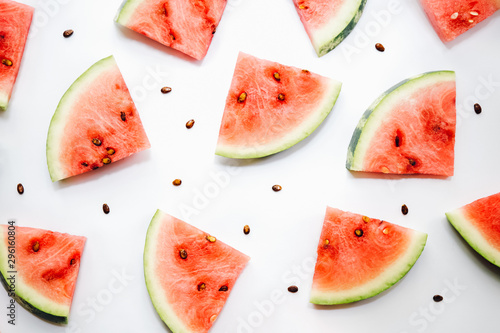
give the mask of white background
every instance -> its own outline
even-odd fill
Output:
[[[0,332],[168,332],[151,304],[143,278],[142,258],[146,229],[157,208],[185,220],[252,257],[211,331],[216,332],[370,332],[393,333],[434,332],[497,332],[500,291],[500,270],[475,253],[450,226],[443,213],[500,190],[499,166],[500,120],[500,13],[445,46],[438,38],[416,0],[369,1],[357,28],[338,48],[318,59],[290,0],[230,0],[205,60],[199,62],[116,25],[113,20],[121,0],[23,0],[37,9],[9,110],[0,114],[0,222],[15,219],[18,225],[43,228],[87,237],[68,327],[59,327],[45,322],[18,307],[16,327],[7,324],[7,293],[0,293]],[[352,174],[345,169],[345,158],[350,137],[363,111],[387,88],[412,75],[443,68],[457,71],[457,125],[455,175],[449,178],[379,176]],[[313,135],[283,153],[257,160],[231,161],[214,155],[219,126],[238,51],[309,70],[344,82],[342,92],[331,114]],[[122,161],[66,181],[52,183],[46,166],[45,145],[48,127],[59,100],[71,83],[93,63],[113,53],[136,103],[153,148]],[[387,291],[371,299],[344,306],[316,307],[308,302],[315,253],[326,205],[389,221],[429,233],[428,243],[421,257],[406,277]],[[484,112],[476,116],[471,105],[478,101]],[[121,284],[113,276],[124,273],[131,279]],[[70,28],[76,31],[70,39],[63,38],[61,32]],[[296,295],[285,291],[291,283],[300,287]],[[373,48],[376,42],[384,43],[386,50],[383,54]],[[174,90],[168,95],[160,94],[161,86],[171,86]],[[446,302],[435,304],[431,298],[442,293]],[[215,186],[214,174],[230,176]],[[22,197],[15,190],[20,181],[26,188]],[[197,123],[187,131],[185,122],[193,117]],[[241,228],[249,223],[252,233],[245,237]],[[111,214],[102,214],[102,203],[110,205]],[[170,184],[175,177],[184,181],[179,188]],[[409,215],[401,215],[401,204],[408,204]],[[270,189],[275,183],[284,187],[278,194]],[[275,295],[281,295],[280,303],[270,305]],[[122,289],[111,295],[109,284]],[[397,10],[390,13],[388,3],[395,3]],[[488,78],[497,84],[493,87],[484,85]],[[96,311],[89,304],[94,298]],[[460,289],[449,290],[456,283]]]

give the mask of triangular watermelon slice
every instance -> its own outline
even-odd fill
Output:
[[[379,220],[329,207],[327,207],[324,223],[317,251],[318,258],[316,263],[310,300],[312,303],[328,305],[348,303],[368,298],[376,295],[387,289],[397,282],[408,272],[418,259],[426,244],[427,234]]]
[[[425,12],[437,34],[443,42],[448,42],[453,40],[493,14],[500,9],[500,0],[420,0]]]
[[[446,213],[448,220],[469,244],[473,248],[486,259],[495,265],[500,267],[500,192],[493,195],[479,199],[453,211]]]
[[[43,319],[57,323],[67,323],[79,270],[81,258],[86,238],[81,236],[76,236],[45,230],[26,227],[16,227],[12,221],[8,224],[0,226],[0,276],[3,284],[10,296],[29,311]],[[10,289],[14,285],[15,293]]]
[[[295,7],[300,18],[318,56],[320,57],[328,53],[341,43],[351,32],[357,24],[364,10],[367,0],[293,0]]]
[[[34,11],[33,7],[10,0],[0,0],[0,111],[6,110],[19,71],[24,50]]]
[[[47,139],[47,163],[52,181],[56,181],[90,171],[116,161],[143,150],[148,149],[150,145],[137,110],[114,58],[110,56],[94,64],[72,84],[60,101],[51,121]]]
[[[389,89],[377,99],[373,103],[363,115],[354,132],[349,146],[346,165],[347,169],[354,171],[375,172],[395,174],[422,174],[446,176],[452,176],[454,172],[454,151],[456,123],[456,111],[455,102],[456,96],[455,73],[451,71],[438,71],[421,74],[403,81]]]
[[[171,47],[200,61],[205,57],[225,8],[227,0],[207,0],[201,1],[171,0],[167,1],[161,0],[124,0],[115,21],[128,28],[146,36],[164,45]]]
[[[148,229],[144,253],[144,269],[147,288],[153,304],[162,320],[166,323],[173,332],[208,332],[222,309],[238,277],[250,258],[210,235],[178,219],[158,210],[154,216]]]
[[[341,90],[341,83],[337,81],[304,70],[257,58],[240,52],[227,98],[216,150],[216,154],[232,158],[255,158],[267,156],[287,149],[310,135],[321,123],[331,111]]]

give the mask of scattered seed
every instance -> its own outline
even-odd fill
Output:
[[[415,166],[416,165],[416,161],[411,158],[409,158],[408,161],[411,166]]]
[[[403,215],[407,215],[409,211],[407,205],[405,204],[403,204],[401,208],[401,211]]]
[[[110,155],[111,155],[115,154],[115,150],[112,148],[107,148],[106,151],[107,149],[107,154]]]
[[[457,19],[459,14],[457,13],[459,12],[456,12],[452,14],[450,18],[453,20]]]
[[[244,234],[248,235],[250,232],[250,227],[247,225],[245,225],[243,229]]]
[[[161,88],[161,92],[164,94],[170,93],[172,90],[172,88],[170,87],[165,87],[167,86]]]
[[[102,163],[105,164],[110,164],[112,162],[110,158],[108,157],[106,157],[102,159]]]
[[[180,186],[182,183],[181,179],[174,179],[172,183],[174,186]]]
[[[70,261],[70,265],[74,265],[76,261],[74,260],[76,259],[71,259]]]
[[[188,121],[185,126],[186,126],[187,129],[191,129],[194,125],[195,123],[194,119],[192,119]]]
[[[20,182],[17,186],[17,191],[21,196],[24,192],[24,187]]]
[[[434,294],[433,299],[435,302],[439,302],[443,301],[444,297],[443,299],[443,296],[439,295],[435,295]]]
[[[207,235],[206,238],[208,241],[212,243],[216,242],[216,237],[209,235]]]
[[[13,65],[13,62],[11,60],[7,59],[2,59],[2,64],[6,66],[10,66],[9,67]]]
[[[288,290],[290,293],[294,293],[298,292],[298,287],[294,285],[293,285],[289,287],[288,286]]]
[[[385,47],[380,43],[376,43],[375,46],[376,50],[381,51],[379,52],[383,52],[385,51]]]
[[[389,228],[384,228],[383,231],[384,234],[388,234],[389,232]]]
[[[69,30],[65,30],[63,33],[63,36],[66,38],[68,38],[73,35],[74,31],[70,29],[67,29]]]
[[[247,93],[246,92],[242,92],[239,96],[237,100],[239,102],[237,103],[242,103],[246,100],[247,96]]]
[[[86,162],[82,162],[81,165],[85,167],[88,167],[88,163]]]
[[[362,219],[365,223],[369,223],[370,222],[370,218],[366,216],[363,216]]]
[[[274,72],[273,75],[274,79],[279,82],[280,80],[280,74],[278,72]]]
[[[33,246],[33,250],[34,252],[38,252],[40,247],[40,245],[38,241],[37,240]]]
[[[201,291],[206,289],[206,284],[204,283],[199,283],[197,287],[198,291]]]
[[[476,114],[480,114],[482,111],[482,107],[477,103],[475,103],[474,106],[474,110]]]
[[[222,286],[221,286],[219,290],[219,291],[223,291],[224,292],[228,291],[228,286],[226,285]]]
[[[480,14],[476,11],[472,11],[471,10],[470,15],[474,16],[478,16]]]
[[[126,121],[126,113],[125,112],[121,112],[120,116],[122,121]]]
[[[103,212],[106,214],[109,214],[110,213],[110,209],[108,205],[105,203],[102,208],[103,208]]]
[[[186,250],[185,249],[181,249],[179,252],[180,258],[182,259],[186,259],[188,255]]]
[[[272,188],[273,191],[278,192],[282,190],[282,187],[279,185],[273,185]]]
[[[100,139],[96,138],[94,138],[93,137],[92,142],[95,146],[101,146],[102,143]]]
[[[354,232],[357,237],[362,237],[364,233],[363,230],[359,229],[356,229],[355,232]]]
[[[283,101],[285,100],[285,95],[280,93],[278,96],[278,100]]]

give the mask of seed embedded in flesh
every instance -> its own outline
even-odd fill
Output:
[[[188,121],[185,126],[186,126],[187,129],[191,129],[194,125],[195,123],[194,119],[192,119]]]
[[[474,106],[474,110],[476,114],[480,114],[482,111],[482,107],[477,103],[475,103]]]
[[[309,70],[305,69],[302,69],[302,72],[305,73],[309,73]]]
[[[278,100],[283,101],[285,100],[285,95],[280,93],[278,96]]]
[[[288,290],[290,293],[294,293],[298,292],[298,287],[294,285],[293,285],[289,287],[288,286]]]
[[[273,185],[272,188],[273,191],[278,192],[282,190],[282,187],[279,185]]]
[[[69,30],[65,30],[63,33],[63,36],[66,38],[68,38],[73,35],[74,31],[71,29],[67,29]]]
[[[212,34],[215,34],[216,32],[217,27],[215,26],[214,25],[212,32]]]
[[[126,113],[125,112],[121,112],[120,116],[122,121],[126,121]]]
[[[468,22],[470,23],[474,23],[474,20],[473,19],[469,19]]]
[[[180,258],[182,259],[186,259],[188,255],[186,250],[185,249],[181,249],[179,252]]]
[[[396,136],[395,139],[395,143],[396,147],[400,147],[400,140],[399,136]]]
[[[299,9],[303,10],[304,9],[308,9],[308,6],[303,5],[299,5]]]
[[[85,167],[88,167],[88,163],[86,162],[82,162],[81,165]]]
[[[246,100],[247,96],[247,93],[246,92],[242,92],[239,96],[237,100],[239,102],[237,103],[242,103]]]
[[[115,154],[115,150],[112,148],[107,148],[107,153],[108,155],[112,155]]]
[[[206,289],[206,284],[204,283],[199,283],[197,287],[198,291],[201,291]]]
[[[24,187],[20,182],[17,186],[17,191],[21,196],[24,192]]]
[[[175,40],[176,39],[174,35],[173,34],[169,34],[170,38],[173,40]]]
[[[388,234],[389,232],[389,228],[384,228],[383,231],[384,234]]]
[[[324,242],[324,246],[323,244],[324,248],[328,248],[330,243],[329,239],[325,239]]]
[[[101,146],[102,142],[101,140],[97,138],[93,138],[92,141],[92,143],[96,146]]]
[[[226,285],[222,286],[221,286],[219,290],[219,291],[223,291],[224,292],[228,291],[228,286]]]
[[[385,47],[380,43],[376,43],[375,46],[376,50],[380,51],[378,52],[383,52],[385,51]]]
[[[207,235],[206,238],[208,241],[212,243],[216,242],[216,237],[209,235]]]
[[[243,229],[244,234],[248,235],[250,232],[250,227],[247,225],[245,225]]]
[[[407,206],[405,203],[403,206],[402,204],[401,210],[403,215],[407,215],[409,211]]]
[[[274,79],[279,82],[280,82],[280,74],[278,72],[274,72],[273,75]]]
[[[216,318],[217,320],[217,315],[212,315],[210,318],[210,320],[212,323],[215,322]]]
[[[362,220],[366,223],[370,222],[370,218],[366,216],[364,216],[363,215]]]
[[[443,299],[443,296],[439,295],[435,295],[434,294],[433,299],[435,302],[439,302],[443,301],[444,297]]]
[[[172,88],[170,87],[165,87],[167,86],[161,88],[161,92],[164,94],[170,93],[172,90]]]
[[[416,165],[416,161],[411,158],[409,158],[408,161],[411,166],[415,166]]]
[[[479,14],[479,13],[475,11],[471,11],[470,14],[470,15],[474,16],[478,16]]]
[[[362,237],[364,233],[363,230],[359,229],[356,229],[355,232],[354,232],[357,237]]]
[[[102,159],[102,163],[105,164],[110,164],[112,162],[110,158],[106,157]]]
[[[7,59],[2,59],[2,64],[9,67],[13,65],[13,62],[11,60]]]
[[[33,246],[33,250],[34,252],[38,252],[40,247],[40,245],[38,241],[37,240]]]
[[[386,174],[389,173],[389,169],[388,168],[384,166],[384,167],[381,168],[381,172]]]
[[[74,260],[76,259],[71,259],[70,261],[70,265],[74,265],[76,261]]]
[[[109,214],[110,213],[110,209],[108,205],[106,204],[107,203],[103,204],[103,211],[105,214]]]
[[[174,179],[172,183],[174,186],[180,186],[182,183],[181,179]]]
[[[459,14],[457,13],[459,12],[456,12],[452,14],[450,18],[453,20],[457,19]]]

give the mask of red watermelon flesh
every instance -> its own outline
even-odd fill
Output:
[[[480,22],[484,20],[500,9],[500,1],[496,0],[420,0],[425,12],[438,35],[443,42],[449,42],[470,29]]]
[[[9,278],[12,267],[8,266],[8,253],[12,253],[9,249],[9,241],[15,240],[15,262],[14,267],[17,272],[16,279],[16,294],[20,303],[33,313],[45,319],[56,322],[66,322],[70,309],[78,275],[81,258],[86,238],[45,230],[26,227],[16,227],[3,225],[0,230],[2,241],[0,248],[0,257],[2,261],[0,268],[4,282]]]
[[[311,302],[319,304],[336,304],[347,303],[364,299],[375,295],[388,288],[401,279],[410,269],[419,257],[426,243],[427,235],[420,232],[383,221],[329,207],[327,207],[324,223],[317,250],[318,256],[313,279]]]
[[[117,22],[128,28],[146,36],[162,44],[173,48],[199,60],[203,59],[207,52],[228,0],[192,0],[188,1],[182,0],[128,0],[123,5],[116,19]]]
[[[150,224],[147,235],[144,256],[144,268],[147,287],[154,306],[162,319],[173,332],[207,332],[213,324],[223,307],[232,290],[239,275],[249,260],[249,257],[225,244],[216,238],[209,240],[210,235],[176,218],[157,210]],[[184,260],[180,254],[183,249],[187,253]]]
[[[5,110],[10,99],[15,82],[19,71],[24,50],[34,10],[34,7],[8,0],[0,0],[0,93],[0,110]]]

